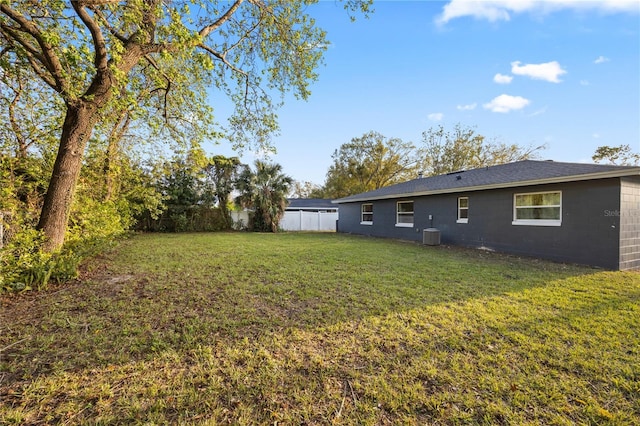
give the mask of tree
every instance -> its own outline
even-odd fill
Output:
[[[611,164],[625,166],[636,165],[640,165],[640,153],[634,153],[629,145],[621,145],[616,147],[604,146],[599,146],[592,157],[593,162],[599,163],[603,161],[606,161]]]
[[[40,96],[41,91],[46,91],[43,83],[37,80],[35,74],[28,69],[15,69],[10,73],[6,73],[0,66],[0,120],[4,125],[0,127],[0,151],[12,155],[20,159],[26,159],[30,154],[47,155],[55,145],[55,135],[62,126],[60,116],[63,106],[58,99]]]
[[[56,142],[54,136],[60,127],[59,112],[62,106],[55,99],[39,96],[37,92],[43,88],[43,84],[33,78],[34,74],[28,69],[16,69],[8,74],[0,65],[0,129],[0,188],[0,210],[10,210],[16,213],[20,211],[20,216],[24,223],[32,224],[33,218],[37,217],[47,185],[47,174],[50,175],[53,162],[51,151]],[[5,60],[0,54],[0,64]]]
[[[309,181],[294,181],[292,187],[291,191],[289,195],[292,198],[324,198],[321,196],[316,196],[322,194],[322,189],[320,186]]]
[[[205,171],[213,188],[213,193],[215,197],[215,201],[220,209],[226,229],[231,229],[233,223],[228,205],[230,195],[235,188],[235,183],[238,178],[238,175],[241,164],[239,158],[235,157],[227,157],[220,155],[216,155],[209,159],[209,164],[206,166]]]
[[[272,164],[259,160],[255,160],[255,172],[246,166],[240,174],[237,184],[237,188],[240,194],[236,199],[237,205],[254,210],[254,221],[253,228],[258,231],[277,232],[280,220],[283,215],[287,205],[287,195],[293,182],[292,178],[282,173],[282,167],[278,164]]]
[[[305,12],[307,6],[315,0],[298,1],[236,0],[232,2],[188,0],[167,2],[160,0],[41,0],[3,0],[0,4],[0,65],[6,74],[18,79],[16,70],[29,70],[51,89],[42,96],[57,94],[65,106],[56,157],[38,225],[46,233],[46,250],[54,250],[62,245],[86,146],[97,123],[104,119],[104,114],[119,116],[123,109],[134,108],[140,98],[157,101],[165,112],[161,116],[165,124],[171,120],[165,105],[173,101],[185,107],[183,122],[188,120],[190,109],[207,113],[205,86],[214,86],[234,101],[237,110],[230,121],[229,136],[239,146],[253,136],[259,143],[268,144],[268,137],[277,127],[270,93],[292,90],[300,99],[309,97],[309,83],[317,78],[314,70],[321,62],[325,45],[325,34]],[[367,11],[371,0],[346,0],[345,7],[351,11]]]
[[[333,162],[328,171],[324,187],[325,196],[332,198],[338,198],[361,192],[373,190],[409,179],[417,174],[418,161],[413,144],[397,138],[387,138],[379,133],[372,131],[359,138],[354,138],[348,143],[343,144],[332,156]]]
[[[470,169],[501,164],[533,158],[539,150],[544,149],[544,146],[522,148],[515,144],[493,143],[487,142],[484,136],[476,133],[474,129],[457,124],[452,131],[446,131],[443,126],[429,129],[422,134],[423,146],[419,149],[422,157],[422,171],[429,176],[443,174],[461,170]]]

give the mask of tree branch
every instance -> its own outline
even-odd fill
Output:
[[[106,43],[100,27],[94,19],[89,14],[80,1],[72,0],[71,3],[74,10],[91,33],[95,49],[94,64],[98,72],[103,72],[107,70],[108,64],[108,57]]]
[[[125,35],[117,31],[109,22],[107,18],[101,10],[96,8],[92,6],[89,6],[90,10],[100,19],[102,23],[114,37],[123,43],[126,43],[128,40]]]
[[[170,78],[162,71],[153,58],[148,55],[143,56],[147,62],[160,73],[164,77],[167,82],[167,87],[152,90],[150,93],[153,93],[158,90],[164,90],[164,96],[163,116],[166,122],[168,121],[168,117],[167,113],[168,109],[168,94],[171,89],[172,82]]]
[[[233,5],[229,8],[225,14],[220,17],[220,18],[210,25],[206,26],[199,31],[199,35],[204,39],[212,32],[216,30],[222,26],[226,21],[228,21],[235,12],[243,2],[243,0],[236,0]]]
[[[18,150],[21,155],[23,154],[26,158],[26,153],[27,145],[23,134],[20,126],[16,117],[16,107],[20,100],[23,90],[23,85],[19,78],[17,81],[18,85],[17,89],[12,88],[15,95],[9,104],[8,109],[8,113],[10,124],[18,143]]]
[[[5,24],[2,25],[3,29],[8,32],[11,38],[17,42],[30,52],[33,57],[28,61],[33,65],[33,60],[37,58],[52,76],[45,80],[53,89],[64,95],[68,95],[68,82],[64,75],[63,68],[59,59],[54,50],[52,45],[45,40],[37,26],[23,15],[3,3],[0,6],[0,11],[18,24],[19,30],[28,34],[34,38],[40,47],[41,52],[34,52],[35,47],[16,32],[17,30]],[[42,69],[34,69],[42,78]],[[56,83],[51,84],[52,80]]]
[[[238,40],[227,49],[226,54],[238,46],[257,28],[262,24],[262,15],[251,28],[246,31],[245,32],[242,36],[238,38]]]
[[[236,72],[245,76],[245,77],[249,77],[247,73],[241,69],[237,68],[226,59],[226,55],[216,51],[208,46],[204,45],[205,44],[201,44],[197,47],[199,47],[206,51],[213,56],[218,59],[231,69]]]
[[[4,24],[0,24],[0,31],[9,39],[19,43],[23,47],[27,53],[32,55],[32,56],[43,64],[45,63],[45,60],[41,53],[41,51],[22,36],[21,32],[17,29],[11,26]]]
[[[44,82],[55,90],[60,92],[58,83],[45,68],[43,70],[43,65],[44,61],[38,50],[32,46],[25,40],[26,43],[33,48],[33,52],[17,39],[21,37],[17,30],[9,26],[4,25],[0,25],[0,30],[7,38],[9,42],[16,41],[25,49],[25,55],[29,63],[34,71]]]

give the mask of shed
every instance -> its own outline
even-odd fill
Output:
[[[338,206],[332,203],[332,199],[313,199],[291,198],[280,223],[280,227],[284,230],[289,231],[314,231],[335,232],[338,218]]]

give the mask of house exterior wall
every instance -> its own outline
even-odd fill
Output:
[[[614,213],[620,209],[620,178],[599,180],[469,192],[426,196],[402,199],[401,201],[414,201],[414,223],[412,228],[396,227],[396,199],[370,201],[373,205],[373,220],[371,225],[360,225],[360,202],[340,204],[339,232],[422,241],[422,231],[433,226],[441,231],[441,243],[473,247],[483,247],[499,251],[565,262],[585,264],[611,269],[619,269],[620,217]],[[518,193],[562,191],[562,226],[543,226],[513,225],[514,194]],[[457,223],[458,197],[468,197],[468,223]]]
[[[621,194],[621,199],[619,212],[620,226],[620,256],[619,269],[622,270],[640,268],[640,178],[622,178],[620,190]]]

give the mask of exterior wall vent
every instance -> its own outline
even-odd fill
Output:
[[[423,244],[433,246],[440,245],[440,231],[436,228],[428,228],[423,230]]]

